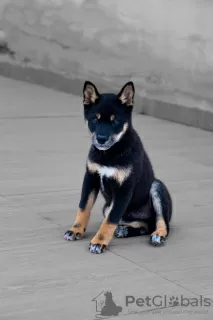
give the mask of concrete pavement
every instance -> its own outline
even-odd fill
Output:
[[[213,243],[212,233],[213,217],[212,213],[213,197],[213,133],[134,114],[134,123],[142,138],[153,163],[157,176],[165,181],[171,190],[174,202],[174,210],[171,234],[165,246],[161,248],[154,248],[149,245],[147,237],[113,240],[108,250],[102,255],[93,255],[88,252],[88,244],[102,220],[101,209],[104,200],[99,198],[93,212],[85,239],[74,243],[66,242],[63,238],[64,231],[74,220],[79,199],[86,157],[90,141],[84,124],[81,101],[78,97],[7,79],[0,78],[1,103],[0,108],[0,288],[0,319],[20,320],[49,319],[56,320],[64,318],[95,319],[102,309],[105,299],[104,292],[110,291],[117,306],[121,307],[122,311],[111,319],[139,319],[143,316],[148,319],[172,319],[178,316],[185,320],[191,316],[197,319],[213,319],[213,300],[210,301],[211,306],[201,306],[200,297],[213,299],[213,279],[212,275],[213,259],[212,251]],[[141,300],[136,300],[147,296],[152,300],[148,305],[141,306]],[[181,305],[170,307],[174,297]],[[133,302],[126,306],[126,296],[133,296],[127,300]],[[193,297],[194,307],[190,304]]]

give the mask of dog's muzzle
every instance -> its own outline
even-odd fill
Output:
[[[97,136],[96,134],[96,138],[97,142],[101,145],[104,145],[108,140],[108,136],[104,135],[102,135],[98,134]]]
[[[98,135],[95,134],[93,137],[93,144],[97,149],[102,150],[107,150],[115,143],[114,139],[110,136]]]

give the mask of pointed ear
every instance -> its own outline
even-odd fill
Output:
[[[83,103],[84,105],[88,105],[96,102],[100,95],[97,89],[94,84],[89,81],[87,81],[84,83],[83,94]]]
[[[118,97],[122,104],[126,104],[128,106],[133,106],[134,102],[134,98],[135,90],[134,85],[132,81],[126,83],[121,90],[118,95]]]

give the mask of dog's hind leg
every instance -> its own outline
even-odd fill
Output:
[[[148,223],[141,221],[137,221],[127,222],[121,221],[117,227],[114,233],[114,236],[117,238],[126,238],[139,236],[146,235],[149,233],[148,230]]]
[[[169,224],[171,219],[172,213],[172,200],[170,194],[165,185],[161,181],[156,179],[152,184],[150,192],[150,196],[152,204],[154,216],[154,229],[151,235],[150,241],[152,245],[157,246],[163,244],[165,240],[169,233]]]
[[[150,234],[150,229],[149,220],[151,219],[152,215],[152,210],[151,203],[152,202],[148,201],[142,207],[137,210],[126,213],[125,214],[122,219],[119,223],[115,231],[114,236],[117,238],[126,238],[140,236]]]

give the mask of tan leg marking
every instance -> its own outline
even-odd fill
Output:
[[[160,216],[157,221],[156,230],[151,234],[153,235],[157,235],[161,237],[166,237],[167,235],[167,230],[165,222],[163,217],[161,216]]]
[[[141,221],[137,221],[127,222],[122,221],[118,224],[131,227],[135,228],[139,228],[143,227],[147,229],[148,231],[148,224],[145,222]]]
[[[96,234],[91,241],[91,244],[98,244],[102,246],[100,247],[107,246],[112,239],[114,234],[115,228],[116,230],[117,225],[108,223],[107,218],[105,218],[100,228]]]
[[[87,203],[87,204],[84,210],[79,209],[76,216],[75,221],[73,225],[70,229],[72,231],[76,234],[79,233],[81,236],[82,237],[87,227],[89,220],[91,211],[95,201],[95,196],[94,192],[92,192],[89,197]]]

